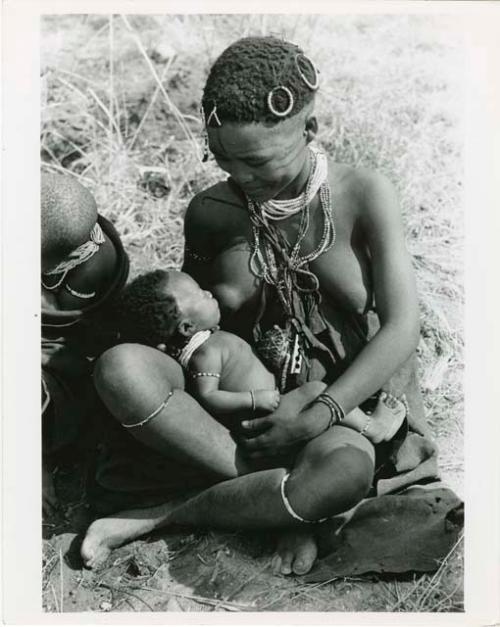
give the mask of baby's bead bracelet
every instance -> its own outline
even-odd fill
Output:
[[[254,390],[250,390],[251,402],[252,407],[252,411],[255,412],[256,408],[255,398],[255,394]]]

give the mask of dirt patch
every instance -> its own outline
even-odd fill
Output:
[[[63,498],[60,514],[45,520],[43,547],[43,609],[49,612],[206,611],[462,611],[463,596],[462,579],[462,546],[454,551],[438,575],[421,575],[344,577],[318,584],[308,584],[300,577],[285,577],[272,574],[271,563],[276,536],[270,533],[222,533],[204,530],[193,533],[184,530],[164,531],[136,541],[114,551],[103,567],[96,571],[85,570],[79,555],[81,540],[92,517],[82,491],[82,464],[59,468],[55,473],[56,489]]]

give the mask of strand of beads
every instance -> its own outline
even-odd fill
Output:
[[[183,347],[178,356],[177,359],[183,368],[187,368],[187,367],[192,356],[197,349],[208,340],[212,332],[209,330],[203,330],[195,333],[189,340],[187,344]]]
[[[320,241],[315,249],[306,255],[300,256],[300,250],[301,244],[307,233],[310,221],[309,205],[304,203],[302,207],[302,212],[297,239],[289,254],[284,238],[279,229],[262,214],[261,207],[248,198],[248,206],[253,228],[254,241],[250,264],[253,273],[268,283],[276,286],[279,294],[283,289],[286,278],[285,268],[296,275],[291,279],[301,291],[316,291],[319,286],[316,276],[304,267],[332,247],[335,242],[336,236],[331,199],[331,192],[327,179],[319,188],[320,205],[323,215],[323,232]],[[306,275],[310,280],[312,288],[306,290],[297,285],[296,274]],[[277,254],[281,259],[281,263],[277,265],[276,260]]]
[[[262,216],[269,220],[283,220],[302,211],[303,207],[311,203],[327,176],[327,162],[326,155],[313,146],[309,148],[310,153],[311,169],[305,191],[295,198],[282,200],[276,199],[272,199],[260,204],[260,211]]]

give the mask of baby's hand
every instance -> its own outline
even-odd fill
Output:
[[[280,393],[276,388],[275,390],[254,390],[253,394],[255,401],[255,409],[267,411],[273,411],[277,409],[280,403]]]

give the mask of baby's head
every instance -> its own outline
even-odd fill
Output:
[[[42,272],[47,272],[59,264],[72,252],[90,239],[91,233],[96,224],[97,218],[97,206],[91,193],[70,175],[63,175],[52,173],[42,173],[41,178],[41,238]]]
[[[307,154],[306,147],[316,134],[317,123],[313,113],[315,92],[318,87],[318,73],[313,64],[295,44],[273,37],[249,37],[235,42],[221,54],[212,67],[205,86],[202,103],[210,149],[221,168],[228,172],[247,195],[257,201],[265,201],[278,195],[300,172]]]
[[[165,344],[181,344],[198,331],[211,329],[217,326],[220,320],[220,310],[217,302],[210,292],[203,290],[188,274],[177,271],[156,270],[136,277],[125,289],[120,298],[118,316],[120,334],[125,341],[142,343],[156,347]]]

